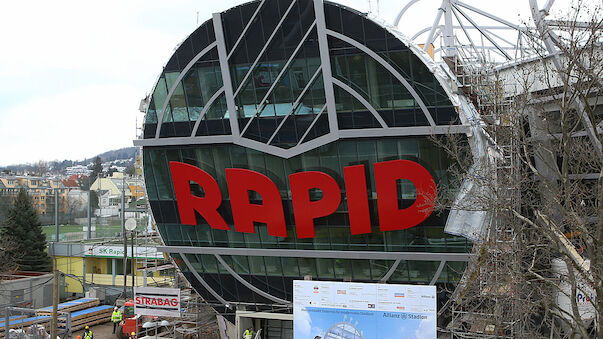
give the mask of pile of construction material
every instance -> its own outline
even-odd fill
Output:
[[[70,327],[71,331],[75,331],[83,329],[86,326],[91,326],[103,323],[110,321],[111,315],[113,311],[113,307],[108,305],[103,305],[72,312],[70,312],[71,316],[71,322]],[[62,315],[59,319],[59,325],[58,325],[60,329],[66,329],[68,324],[67,323],[67,318]]]
[[[57,308],[59,312],[72,312],[80,310],[98,306],[100,304],[99,299],[95,298],[82,298],[71,301],[62,303],[60,303]],[[49,307],[42,308],[37,310],[37,315],[52,315],[53,307],[49,305]]]
[[[38,316],[32,317],[21,315],[16,316],[11,316],[8,321],[8,325],[9,329],[20,329],[36,324],[44,326],[49,327],[51,319],[51,316]],[[5,337],[6,322],[6,318],[0,318],[0,337]]]
[[[95,298],[83,298],[62,303],[57,306],[59,312],[58,323],[59,330],[77,331],[86,327],[84,326],[91,326],[110,321],[113,307],[106,305],[100,305],[99,299]],[[8,329],[22,330],[30,326],[36,324],[44,327],[49,328],[52,316],[53,308],[54,307],[50,306],[35,310],[36,316],[24,315],[19,315],[11,316],[8,320]],[[0,338],[4,337],[4,333],[7,327],[6,319],[0,318]],[[68,320],[70,314],[70,323]]]
[[[83,298],[59,304],[57,309],[60,311],[58,329],[67,329],[68,327],[72,331],[76,331],[85,328],[85,326],[91,326],[110,321],[111,315],[113,310],[113,306],[101,305],[98,298]],[[47,307],[38,310],[38,314],[45,315],[52,314],[52,307]],[[67,313],[71,315],[70,324],[68,324]]]

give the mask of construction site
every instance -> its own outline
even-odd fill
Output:
[[[519,24],[458,0],[439,0],[435,12],[421,14],[435,19],[426,27],[404,27],[405,18],[414,15],[418,0],[404,2],[393,22],[385,22],[376,12],[361,13],[344,5],[321,0],[255,0],[213,15],[175,49],[151,94],[141,102],[145,123],[136,145],[141,147],[148,209],[152,217],[143,231],[122,214],[122,234],[118,237],[49,243],[49,252],[55,261],[55,276],[30,286],[9,301],[0,316],[0,338],[50,338],[49,331],[62,338],[82,337],[82,330],[89,326],[98,338],[113,337],[111,318],[116,306],[122,315],[115,336],[126,339],[133,332],[140,338],[374,338],[346,316],[335,325],[302,333],[295,315],[294,285],[297,281],[433,286],[437,296],[437,338],[600,338],[602,265],[603,8],[578,1],[578,5],[555,16],[555,1],[528,0],[532,22]],[[416,161],[432,173],[436,196],[426,200],[430,213],[410,227],[383,229],[383,184],[379,184],[379,165],[395,161]],[[300,237],[300,225],[312,202],[327,201],[328,189],[307,184],[307,209],[301,209],[294,176],[321,171],[335,177],[329,189],[337,190],[335,204],[308,218],[312,236]],[[390,197],[409,210],[421,198],[420,186],[404,192],[404,183]],[[362,172],[356,180],[366,180],[359,195],[367,199],[366,206],[353,200],[351,168],[367,165],[373,172]],[[174,305],[145,305],[144,298],[174,297]],[[235,171],[253,170],[263,175],[235,182]],[[32,286],[40,286],[46,294],[35,297]],[[353,210],[367,211],[361,223]],[[238,195],[234,183],[249,188]],[[47,298],[54,278],[53,300]],[[284,100],[284,87],[294,87]],[[375,338],[387,338],[388,333],[379,333]],[[357,229],[366,222],[363,235]],[[300,28],[286,22],[300,22]]]

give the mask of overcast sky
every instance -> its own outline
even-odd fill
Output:
[[[0,166],[19,163],[31,163],[41,160],[80,160],[108,150],[131,146],[136,136],[136,126],[141,124],[144,115],[138,111],[139,102],[152,87],[163,66],[177,45],[201,23],[211,18],[211,14],[245,2],[241,0],[198,0],[194,1],[122,0],[91,1],[71,0],[44,1],[0,1],[0,135]],[[529,19],[528,0],[487,1],[481,0],[464,1],[517,23]],[[389,23],[409,0],[337,0],[341,3],[365,12],[371,9]],[[432,23],[440,0],[424,0],[410,12],[400,26],[404,31],[413,32]]]

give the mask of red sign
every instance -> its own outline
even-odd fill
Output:
[[[172,306],[176,307],[179,305],[179,301],[177,298],[155,297],[144,297],[138,296],[134,299],[137,305],[148,306]]]
[[[379,223],[381,231],[401,230],[416,226],[425,220],[433,211],[437,191],[435,183],[430,173],[418,163],[407,160],[393,160],[374,164]],[[251,170],[233,168],[225,170],[235,229],[239,232],[255,233],[254,222],[266,223],[269,235],[286,237],[287,233],[281,194],[275,183],[265,175]],[[195,212],[202,216],[213,229],[231,230],[218,210],[222,202],[222,195],[216,180],[208,173],[194,166],[178,162],[170,162],[171,171],[181,222],[188,225],[197,225]],[[310,238],[315,236],[314,219],[330,215],[338,209],[341,201],[341,190],[335,179],[326,173],[315,171],[308,171],[290,174],[289,179],[294,216],[298,238]],[[351,232],[353,234],[371,233],[371,226],[366,178],[364,165],[344,167],[344,178]],[[411,181],[415,186],[417,196],[415,202],[408,208],[400,209],[398,205],[398,181],[403,179]],[[202,189],[205,195],[201,197],[192,194],[189,182],[196,182]],[[249,191],[257,192],[262,198],[262,204],[252,203],[249,199]],[[310,191],[318,188],[322,193],[322,199],[313,201],[310,197]]]

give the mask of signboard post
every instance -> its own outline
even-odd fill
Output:
[[[293,291],[294,307],[294,338],[329,338],[334,337],[352,339],[420,338],[423,339],[437,339],[436,286],[428,286],[335,282],[313,281],[294,281]]]
[[[180,289],[168,288],[146,287],[135,287],[134,292],[134,313],[138,315],[160,316],[169,317],[180,317],[181,304],[180,295]]]

